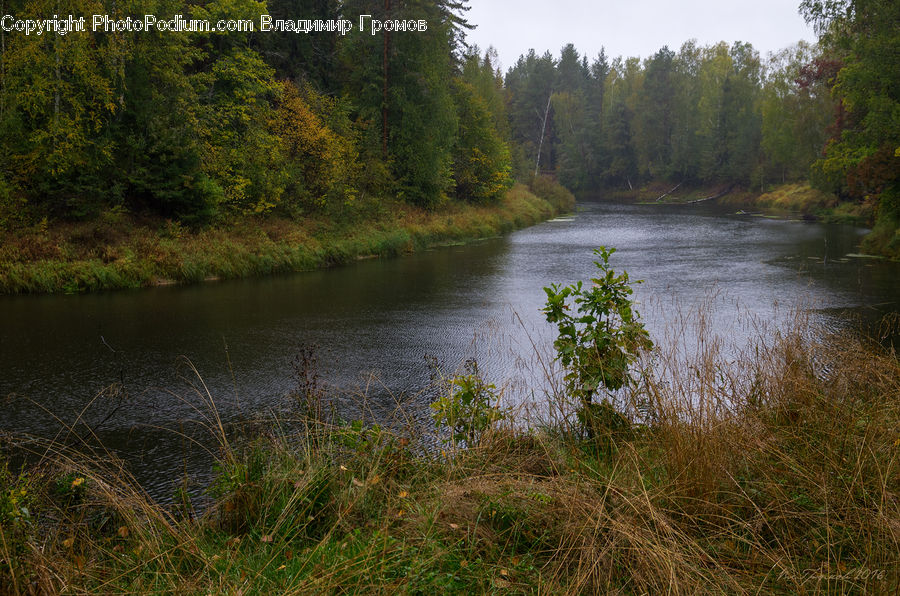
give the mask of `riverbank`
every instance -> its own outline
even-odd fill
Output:
[[[844,224],[868,228],[872,231],[864,237],[860,246],[861,252],[900,261],[900,219],[884,211],[889,203],[871,196],[862,201],[839,201],[835,196],[819,191],[804,183],[782,184],[768,192],[760,194],[745,192],[730,193],[720,198],[723,204],[749,211],[759,211],[766,216],[795,217],[827,223]]]
[[[859,202],[841,202],[834,196],[817,190],[805,183],[794,183],[778,185],[766,192],[754,191],[732,185],[713,185],[691,186],[661,182],[654,182],[636,189],[608,193],[603,196],[615,200],[651,204],[675,204],[686,205],[713,202],[746,213],[768,217],[791,218],[800,218],[804,220],[853,225],[873,229],[871,233],[863,239],[860,250],[900,261],[900,229],[897,218],[886,215],[879,216],[878,201],[872,198]]]
[[[831,223],[844,223],[872,227],[875,213],[875,203],[842,203],[834,196],[814,189],[807,184],[797,183],[779,185],[766,192],[754,191],[728,184],[692,186],[656,182],[632,191],[620,191],[611,194],[615,199],[651,204],[700,204],[708,201],[742,210],[757,212],[766,215],[789,217],[799,217]]]
[[[874,221],[876,206],[874,202],[862,203],[841,202],[834,196],[814,189],[807,184],[796,183],[777,186],[772,190],[761,194],[747,193],[734,193],[722,197],[722,204],[754,210],[759,210],[768,215],[795,217],[799,216],[805,219],[822,221],[826,223],[840,223],[871,228]]]
[[[183,492],[169,508],[152,503],[116,464],[96,455],[83,456],[70,446],[23,441],[18,445],[45,457],[22,475],[0,469],[0,584],[4,593],[279,593],[575,593],[766,594],[897,593],[900,510],[897,429],[900,425],[900,367],[896,358],[874,343],[844,334],[819,340],[799,323],[794,329],[747,348],[742,357],[683,349],[655,355],[621,417],[590,438],[580,433],[568,398],[556,390],[542,398],[550,414],[535,420],[519,410],[492,424],[468,450],[446,443],[438,453],[431,446],[447,437],[397,411],[392,432],[382,427],[323,419],[319,405],[330,399],[313,382],[298,387],[296,420],[305,430],[287,435],[285,420],[248,425],[243,440],[212,424],[208,430],[220,437],[220,461],[212,506],[201,515]]]
[[[169,220],[139,218],[126,213],[108,212],[92,222],[39,224],[23,230],[0,231],[0,294],[77,292],[111,290],[295,272],[340,265],[361,258],[394,256],[439,245],[495,236],[540,222],[574,208],[574,198],[565,189],[547,180],[538,180],[532,189],[517,183],[497,205],[485,206],[454,203],[434,210],[420,209],[400,201],[383,201],[347,210],[339,216],[313,216],[296,220],[273,217],[245,217],[230,224],[193,231]]]

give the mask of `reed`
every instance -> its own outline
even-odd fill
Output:
[[[709,332],[702,305],[683,313],[684,328],[675,327],[641,365],[637,386],[612,397],[630,426],[601,437],[578,432],[572,409],[547,354],[534,354],[547,365],[539,406],[521,403],[467,446],[457,447],[422,413],[422,396],[397,396],[393,408],[380,407],[376,426],[366,392],[337,395],[318,385],[309,355],[302,359],[294,414],[229,433],[215,414],[215,401],[201,388],[192,398],[205,413],[210,434],[219,438],[219,464],[210,507],[198,513],[187,496],[171,507],[153,503],[114,459],[75,444],[18,439],[18,447],[37,454],[37,462],[21,474],[0,473],[0,591],[15,594],[46,593],[486,593],[491,592],[660,594],[894,594],[900,586],[900,446],[900,363],[875,340],[856,333],[830,334],[814,328],[800,313],[788,324],[766,326],[737,350]],[[352,400],[360,422],[341,422],[328,405]]]

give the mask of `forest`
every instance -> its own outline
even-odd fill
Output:
[[[336,32],[79,32],[30,36],[5,26],[0,33],[0,224],[6,230],[43,221],[89,220],[105,212],[147,213],[198,228],[250,214],[267,214],[299,221],[311,214],[340,220],[359,206],[389,197],[428,210],[448,203],[495,204],[517,179],[526,182],[543,172],[578,195],[633,188],[652,181],[763,190],[784,182],[804,181],[847,202],[878,205],[871,250],[897,255],[900,245],[897,224],[900,219],[900,75],[898,71],[900,6],[887,0],[803,1],[800,10],[821,36],[818,44],[800,43],[764,58],[747,41],[703,46],[689,40],[676,51],[665,46],[647,59],[583,55],[571,44],[558,54],[528,52],[503,74],[496,66],[496,53],[466,45],[466,0],[267,0],[73,0],[65,10],[74,14],[185,16],[197,19],[307,19],[324,22],[366,14],[380,20],[427,22],[426,31]],[[1,0],[0,13],[23,17],[49,16],[61,11],[51,0]]]
[[[466,0],[0,0],[0,589],[0,594],[900,594],[900,393],[898,264],[872,254],[900,259],[900,7],[898,0],[800,0],[799,11],[819,36],[764,57],[748,40],[664,47],[645,58],[586,55],[572,43],[555,53],[530,51],[503,71],[494,49],[469,46]],[[857,227],[759,219],[733,206],[633,205],[669,189],[758,202],[786,187],[802,188],[870,219],[861,252]],[[294,22],[284,30],[62,31],[55,25],[25,35],[25,19],[69,18],[153,16],[160,22]],[[22,298],[2,294],[100,291],[266,275],[267,279],[90,295]],[[430,252],[412,258],[354,263],[413,251]],[[544,220],[546,224],[504,238],[499,235]],[[342,264],[339,270],[276,276]]]

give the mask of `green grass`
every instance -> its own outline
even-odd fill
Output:
[[[696,355],[682,348],[656,353],[640,372],[643,383],[617,405],[632,424],[630,432],[589,439],[578,429],[569,400],[554,377],[541,402],[555,406],[538,418],[521,409],[496,424],[467,450],[440,444],[443,436],[398,408],[388,429],[329,419],[318,406],[330,397],[309,383],[300,387],[296,419],[253,428],[300,430],[253,432],[227,439],[219,426],[209,428],[222,441],[212,506],[199,515],[188,498],[166,508],[151,502],[115,463],[56,444],[17,443],[46,455],[22,474],[0,472],[0,591],[11,593],[125,593],[252,594],[363,593],[894,594],[900,585],[900,362],[876,343],[849,335],[818,336],[799,321],[795,328],[758,339],[739,356],[716,352],[714,340]]]
[[[229,279],[308,270],[340,265],[358,258],[396,256],[441,244],[494,236],[533,224],[574,208],[574,197],[553,182],[540,180],[535,187],[540,197],[521,184],[512,188],[500,204],[486,206],[447,204],[433,211],[420,210],[395,200],[358,206],[355,211],[331,215],[321,214],[298,220],[247,217],[219,226],[194,232],[168,220],[144,220],[118,212],[108,213],[91,222],[49,224],[43,222],[24,230],[0,232],[0,293],[67,293],[134,288],[173,283],[197,283],[209,279]]]

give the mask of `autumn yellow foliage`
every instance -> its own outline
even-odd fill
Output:
[[[356,194],[355,180],[358,175],[358,150],[352,136],[338,135],[324,120],[336,110],[334,101],[319,94],[308,86],[302,90],[290,82],[284,82],[277,111],[271,124],[273,132],[278,136],[283,157],[291,175],[286,198],[289,208],[323,208],[331,201],[352,201]],[[310,95],[323,113],[317,113],[306,99]]]

